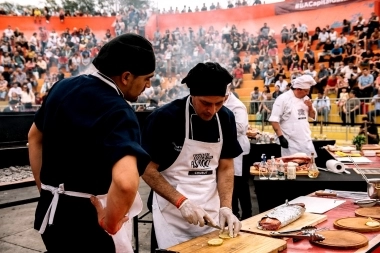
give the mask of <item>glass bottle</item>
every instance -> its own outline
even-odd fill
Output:
[[[269,180],[278,180],[277,174],[277,170],[275,158],[274,156],[271,156],[271,164],[269,170],[270,168]]]
[[[310,162],[308,170],[308,174],[309,178],[317,178],[319,174],[319,171],[317,167],[315,162],[314,153],[311,153],[311,162]]]
[[[283,163],[282,158],[279,163],[278,169],[277,172],[277,176],[279,180],[285,180],[285,174],[284,161]]]
[[[266,175],[268,171],[267,169],[266,156],[267,155],[263,154],[262,153],[261,160],[259,167],[259,179],[262,180],[268,180],[268,177]]]
[[[292,162],[288,162],[287,167],[287,179],[290,180],[295,180],[296,178],[296,164]]]

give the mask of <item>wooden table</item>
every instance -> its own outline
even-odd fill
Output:
[[[336,250],[319,247],[311,244],[307,240],[303,240],[295,243],[291,240],[287,240],[287,249],[282,252],[285,253],[303,253],[307,252],[314,253],[334,253],[338,252],[355,253],[363,253],[365,252],[380,253],[380,236],[379,232],[374,232],[372,233],[363,233],[369,240],[369,245],[357,250]],[[327,216],[327,220],[317,225],[318,228],[326,228],[334,230],[333,223],[337,219],[345,217],[356,217],[354,212],[359,206],[354,205],[352,200],[345,198],[346,202],[339,206],[325,213]],[[341,199],[340,197],[335,199]],[[313,194],[309,196],[314,196]]]
[[[380,235],[378,231],[373,233],[362,233],[369,239],[369,244],[363,248],[352,250],[340,250],[324,248],[312,244],[307,240],[302,240],[294,243],[292,239],[288,239],[286,248],[280,252],[285,253],[335,253],[339,252],[352,253],[366,253],[364,252],[380,253]],[[339,218],[348,217],[355,217],[354,209],[359,208],[349,199],[344,199],[347,201],[339,206],[325,213],[328,219],[316,225],[319,228],[325,228],[331,230],[336,230],[333,226],[333,222]],[[207,239],[215,237],[218,232],[216,231],[211,235],[205,235],[177,245],[168,249],[178,251],[182,253],[191,252],[198,252],[197,249],[200,249],[200,244],[207,242]],[[257,251],[257,245],[251,245],[247,244],[241,245],[243,241],[239,240],[235,242],[240,245],[233,246],[234,241],[233,240],[228,241],[230,251],[224,251],[217,247],[213,247],[207,251],[198,251],[200,252],[206,252],[210,253],[215,252],[250,252],[254,253],[261,252],[270,252],[266,251]],[[244,238],[248,239],[249,235],[245,232],[241,232],[241,238],[244,239]],[[237,250],[237,247],[243,247],[241,251]],[[310,194],[309,196],[314,196],[314,194]],[[328,198],[334,198],[333,196]]]

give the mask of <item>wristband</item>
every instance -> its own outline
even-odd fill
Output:
[[[188,199],[184,196],[181,196],[176,202],[175,206],[178,208],[180,208],[180,207],[185,200],[186,200]]]

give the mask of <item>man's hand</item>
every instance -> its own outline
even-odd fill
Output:
[[[309,110],[312,106],[312,103],[310,99],[307,100],[306,101],[305,99],[304,104],[309,107]]]
[[[129,217],[127,216],[126,216],[117,223],[116,226],[110,226],[107,222],[105,218],[106,211],[99,199],[95,196],[92,196],[90,200],[91,200],[91,202],[95,207],[97,211],[98,217],[98,221],[100,226],[108,233],[112,235],[116,234],[120,229],[124,223],[124,222],[128,221]]]
[[[223,232],[225,227],[226,221],[228,225],[229,236],[232,238],[237,236],[242,226],[241,222],[238,219],[233,213],[231,209],[227,207],[221,207],[219,211],[219,223],[221,228],[221,232]]]
[[[180,211],[184,219],[189,223],[194,225],[198,225],[198,223],[201,228],[205,225],[205,220],[211,224],[211,225],[216,226],[217,224],[203,208],[197,205],[196,205],[189,200],[187,198],[182,204],[179,208]]]
[[[286,139],[283,135],[282,135],[278,137],[280,142],[281,147],[284,148],[288,148],[289,145],[287,140]]]

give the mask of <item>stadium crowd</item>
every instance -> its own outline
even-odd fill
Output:
[[[155,50],[157,61],[155,75],[152,79],[152,87],[146,90],[139,98],[136,110],[154,109],[176,98],[187,94],[187,87],[181,84],[181,80],[190,68],[199,62],[218,62],[233,74],[232,89],[238,89],[244,81],[243,74],[252,73],[252,79],[262,80],[262,87],[254,87],[251,93],[250,114],[258,114],[265,119],[269,117],[274,99],[290,88],[291,80],[302,74],[309,74],[318,82],[314,90],[318,95],[314,102],[319,112],[327,122],[331,104],[327,95],[332,92],[336,93],[337,101],[343,124],[350,118],[350,123],[354,125],[355,117],[361,110],[358,98],[366,98],[375,97],[371,100],[375,105],[375,111],[367,112],[370,119],[380,113],[380,103],[377,99],[380,82],[379,72],[380,67],[379,54],[373,52],[380,47],[379,19],[374,13],[367,19],[360,17],[353,22],[343,20],[342,30],[338,33],[334,28],[327,26],[320,26],[311,31],[305,23],[285,25],[277,35],[266,22],[258,31],[248,31],[228,23],[219,30],[212,27],[178,27],[172,31],[158,29],[150,39]],[[145,8],[138,10],[132,6],[127,11],[115,17],[115,21],[102,38],[97,38],[90,27],[68,29],[61,34],[54,30],[48,31],[42,26],[30,38],[26,38],[21,30],[7,26],[1,38],[0,74],[0,99],[9,101],[10,107],[5,110],[29,110],[33,104],[40,104],[44,97],[55,82],[69,76],[74,76],[85,71],[103,44],[117,35],[127,32],[132,32],[143,35],[148,13]],[[39,80],[44,80],[41,89],[37,90]],[[12,107],[14,100],[18,101],[17,105]]]

